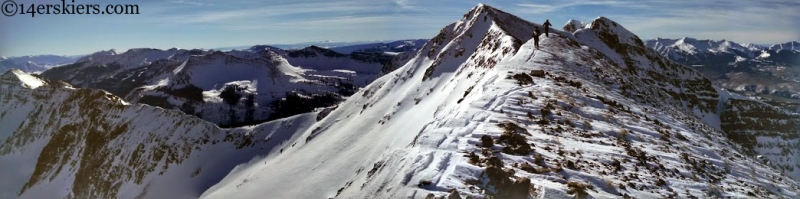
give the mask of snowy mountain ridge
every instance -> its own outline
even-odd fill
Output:
[[[215,85],[244,79],[236,76],[248,76],[248,73],[259,73],[272,75],[265,79],[259,79],[264,83],[275,82],[292,81],[296,82],[304,80],[300,75],[302,73],[302,69],[292,66],[283,58],[274,54],[255,57],[250,59],[237,57],[221,52],[215,52],[205,56],[194,56],[187,59],[187,61],[173,71],[177,82],[185,81],[204,89],[213,89]],[[215,65],[214,62],[218,62],[217,65],[225,64],[227,68],[208,68],[207,65]],[[242,68],[242,70],[236,70],[241,68],[230,65],[235,65],[240,64],[250,66],[250,68]],[[220,82],[205,82],[211,79],[214,79]],[[260,90],[266,90],[270,87],[262,86]],[[196,75],[192,73],[205,73],[202,75]],[[215,78],[212,76],[222,76],[222,78]]]
[[[283,155],[264,159],[265,164],[251,164],[235,172],[203,194],[203,198],[255,197],[260,193],[270,193],[272,197],[317,197],[366,198],[457,196],[516,198],[530,194],[537,198],[561,198],[590,195],[601,198],[628,195],[639,197],[745,196],[771,194],[792,198],[796,196],[797,182],[781,176],[770,167],[739,154],[732,143],[714,141],[725,137],[717,124],[708,121],[719,120],[718,94],[706,79],[691,69],[660,58],[614,22],[603,18],[594,21],[591,29],[578,30],[575,35],[560,31],[542,41],[543,51],[532,50],[532,42],[518,43],[530,38],[517,28],[532,29],[532,24],[490,7],[479,4],[461,20],[446,27],[403,67],[379,79],[346,101],[313,127],[307,142],[289,150]],[[635,99],[627,98],[618,90],[632,90],[648,94]],[[741,171],[757,169],[748,176],[725,174],[727,169]],[[526,75],[533,70],[546,70],[544,77]],[[303,174],[309,176],[326,176],[325,179],[289,177]],[[642,79],[641,75],[663,78],[663,82]],[[620,77],[631,84],[621,83],[616,74],[631,74]],[[619,46],[614,40],[629,41]],[[669,150],[679,143],[678,152]],[[656,74],[651,67],[662,68]],[[615,166],[619,160],[625,161],[621,166]],[[622,33],[621,38],[609,33]]]
[[[776,44],[769,47],[768,49],[777,51],[781,50],[796,51],[800,51],[800,42],[796,41],[790,41],[792,42],[788,42],[781,44]]]
[[[125,98],[131,101],[156,105],[164,108],[180,110],[221,125],[232,124],[239,122],[250,123],[267,120],[277,114],[271,105],[277,100],[288,97],[287,91],[311,96],[336,92],[336,88],[323,82],[304,78],[305,70],[291,65],[282,57],[275,54],[267,54],[250,58],[243,58],[220,52],[214,52],[205,56],[193,56],[173,69],[170,73],[154,78],[158,82],[133,89]]]
[[[330,50],[314,46],[296,50],[286,50],[265,46],[255,46],[247,51],[184,50],[176,48],[165,50],[143,48],[130,50],[118,54],[114,50],[98,52],[73,64],[45,71],[41,76],[53,80],[62,80],[79,87],[103,89],[134,103],[144,103],[168,109],[180,110],[223,126],[236,126],[249,125],[311,111],[316,108],[330,106],[355,92],[355,90],[366,85],[390,68],[403,60],[395,60],[394,56],[380,53],[364,53],[340,54]]]
[[[686,54],[700,56],[699,54],[708,53],[718,54],[723,53],[740,55],[748,59],[768,58],[771,53],[778,53],[783,50],[793,52],[800,52],[800,44],[796,41],[792,41],[767,47],[749,43],[739,43],[723,39],[721,40],[698,39],[687,37],[677,39],[659,38],[646,41],[647,46],[656,50],[663,54],[668,54],[669,56],[680,57],[679,54]]]
[[[78,59],[78,56],[69,56],[47,55],[39,55],[35,56],[31,56],[11,57],[10,58],[4,57],[0,60],[0,72],[5,72],[14,68],[19,69],[27,73],[37,73],[45,70],[50,68],[64,65],[72,63]]]
[[[309,46],[301,49],[289,50],[285,50],[269,46],[254,46],[249,51],[257,54],[272,53],[276,54],[284,58],[292,65],[305,69],[307,74],[312,77],[321,77],[338,76],[347,75],[341,73],[349,73],[366,74],[352,77],[352,82],[355,86],[362,87],[368,84],[376,78],[378,74],[382,74],[388,72],[386,68],[392,65],[404,64],[403,59],[396,59],[394,58],[404,56],[390,55],[379,52],[362,52],[340,53],[334,50],[316,46]],[[406,52],[416,52],[416,49],[406,49]],[[380,63],[381,67],[375,67]]]
[[[480,3],[458,21],[443,28],[403,65],[367,85],[335,107],[248,127],[225,129],[180,112],[143,105],[128,105],[120,98],[98,90],[69,88],[51,83],[32,89],[21,86],[17,73],[4,73],[0,98],[0,143],[2,172],[32,168],[0,180],[0,195],[25,198],[58,197],[126,197],[158,198],[185,197],[220,198],[400,198],[463,197],[482,198],[617,198],[629,196],[640,198],[672,197],[681,198],[730,197],[795,198],[800,195],[797,169],[800,122],[797,117],[778,110],[769,105],[735,96],[714,87],[708,79],[692,68],[669,60],[646,46],[637,36],[610,19],[601,16],[585,26],[552,30],[550,37],[541,36],[540,49],[533,49],[532,28],[541,26]],[[194,81],[168,75],[194,71],[179,61],[159,68],[176,84]],[[320,57],[320,50],[295,57]],[[220,66],[211,61],[202,64]]]
[[[354,52],[399,52],[412,51],[415,49],[420,47],[426,43],[428,39],[415,39],[411,40],[401,40],[390,42],[384,43],[382,42],[378,43],[358,44],[360,45],[345,46],[330,48],[330,49],[340,53],[347,54]]]
[[[180,60],[184,60],[193,55],[201,55],[210,52],[208,51],[196,49],[192,50],[173,48],[165,50],[149,48],[132,48],[123,53],[119,53],[114,49],[106,51],[100,51],[79,59],[76,63],[87,62],[98,64],[110,64],[115,63],[119,64],[126,69],[150,64],[158,60],[169,59]]]
[[[659,38],[647,41],[647,45],[659,52],[670,51],[674,51],[676,50],[682,53],[692,54],[692,55],[705,52],[716,53],[742,53],[747,55],[746,58],[754,58],[761,54],[759,52],[766,48],[753,44],[742,44],[726,40],[700,40],[693,38],[684,37],[679,39],[669,39]]]

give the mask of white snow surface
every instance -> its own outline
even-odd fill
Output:
[[[19,84],[27,88],[34,89],[47,84],[43,80],[26,73],[21,70],[17,69],[12,69],[3,74],[1,80],[4,82],[12,84]]]

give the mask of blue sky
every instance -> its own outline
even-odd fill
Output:
[[[618,22],[644,39],[691,37],[702,39],[726,39],[739,42],[765,44],[781,43],[800,39],[800,2],[795,0],[716,0],[712,1],[670,0],[639,1],[545,0],[536,1],[492,0],[484,1],[454,0],[345,0],[331,1],[309,0],[275,0],[269,1],[247,0],[170,0],[164,1],[142,0],[117,0],[113,1],[75,0],[77,4],[138,4],[140,15],[48,15],[0,17],[0,56],[13,56],[47,54],[75,55],[110,49],[124,50],[137,47],[172,48],[209,48],[266,44],[280,44],[327,40],[352,41],[431,38],[443,27],[459,19],[471,8],[480,3],[493,6],[533,22],[540,23],[549,18],[557,29],[570,19],[588,22],[599,16],[605,16]],[[60,4],[61,0],[15,0],[23,4]]]

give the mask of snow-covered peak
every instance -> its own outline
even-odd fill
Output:
[[[602,16],[595,19],[591,24],[590,29],[597,31],[601,37],[616,37],[619,43],[621,43],[636,46],[644,46],[640,38],[616,22],[605,17]]]
[[[261,82],[256,89],[260,92],[265,92],[283,89],[274,87],[280,85],[290,82],[295,82],[304,80],[301,76],[302,70],[289,64],[286,59],[272,52],[266,52],[263,56],[253,57],[241,57],[219,51],[215,51],[210,54],[203,56],[192,56],[183,64],[172,72],[175,74],[176,81],[171,82],[172,86],[182,85],[188,83],[205,90],[220,89],[225,83],[244,80]]]
[[[257,45],[250,47],[247,51],[257,53],[265,51],[272,51],[279,52],[283,51],[283,49],[276,47],[268,45]]]
[[[724,40],[716,41],[720,44],[715,48],[710,49],[710,51],[715,52],[731,52],[731,50],[733,50],[741,52],[748,53],[751,51],[760,51],[761,49],[758,45],[752,44],[748,44],[738,43],[726,40],[722,39]]]
[[[503,51],[503,54],[508,54],[518,50],[522,43],[530,39],[534,28],[541,25],[531,23],[515,16],[487,5],[479,4],[467,12],[462,19],[445,27],[432,39],[428,41],[420,51],[420,53],[440,63],[445,56],[453,56],[457,58],[463,55],[468,56],[479,51],[495,51],[499,49]]]
[[[739,43],[727,40],[721,40],[699,39],[688,37],[684,37],[679,39],[669,39],[659,38],[647,41],[647,46],[661,52],[667,51],[667,49],[672,49],[668,51],[675,51],[692,55],[702,53],[730,53],[747,55],[748,59],[758,55],[763,48],[759,45],[746,43]]]
[[[114,55],[118,54],[116,50],[117,49],[111,49],[107,50],[102,50],[91,54],[90,57],[95,56],[105,56]]]
[[[671,39],[661,38],[660,37],[655,39],[649,40],[645,42],[645,45],[656,50],[660,52],[669,48],[674,45],[679,40],[673,39]]]
[[[339,53],[348,54],[355,52],[389,52],[396,53],[403,52],[412,51],[416,50],[424,45],[428,40],[426,39],[407,39],[405,40],[399,40],[387,43],[382,42],[376,43],[361,44],[355,45],[335,47],[330,49],[335,51]]]
[[[751,43],[740,43],[738,44],[752,51],[759,51],[765,49],[767,49],[766,48],[760,45],[755,44]]]
[[[690,44],[696,43],[700,42],[695,38],[687,37],[682,37],[684,38],[677,39],[676,43],[688,43]],[[709,41],[707,40],[706,40],[704,41]]]
[[[124,68],[139,67],[137,66],[147,65],[156,61],[164,59],[173,59],[184,60],[190,56],[206,54],[212,51],[196,50],[189,50],[173,48],[165,50],[150,48],[132,48],[123,53],[119,53],[114,49],[107,51],[102,51],[94,53],[91,55],[84,57],[76,62],[89,62],[99,64],[107,64],[116,63],[120,65]]]
[[[462,19],[446,26],[420,49],[416,56],[411,62],[432,62],[433,65],[415,64],[414,67],[424,67],[415,70],[425,71],[425,80],[438,77],[440,75],[471,67],[486,68],[491,68],[497,63],[518,51],[522,44],[530,39],[534,28],[539,26],[487,5],[480,4],[465,13]]]
[[[323,56],[334,57],[341,57],[345,55],[326,48],[314,45],[312,45],[295,51],[289,52],[289,56],[292,57],[302,56],[305,57]]]
[[[588,24],[585,23],[577,20],[571,19],[563,26],[563,30],[569,32],[574,32],[580,29],[589,28]]]
[[[800,42],[796,41],[790,41],[792,42],[788,42],[780,44],[776,44],[769,47],[769,50],[774,50],[776,51],[781,50],[800,51]]]
[[[14,85],[18,85],[22,86],[26,88],[34,89],[47,84],[45,81],[39,78],[26,73],[21,70],[15,68],[5,72],[0,77],[0,83],[3,87],[1,88],[8,88],[5,86]]]
[[[471,21],[478,21],[482,20],[484,22],[491,21],[499,28],[503,30],[506,34],[522,41],[526,41],[531,38],[534,26],[539,26],[539,24],[533,24],[514,15],[484,4],[479,4],[466,14],[472,16]],[[482,18],[478,17],[480,16],[485,16]]]
[[[50,68],[67,64],[73,63],[78,58],[74,57],[52,55],[35,55],[31,56],[7,57],[0,59],[0,73],[4,72],[11,68],[17,68],[27,73],[31,73],[40,72]]]

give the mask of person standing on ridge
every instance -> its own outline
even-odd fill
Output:
[[[533,37],[536,50],[537,49],[539,49],[539,36],[541,35],[541,31],[540,33],[538,26],[537,28],[536,26],[533,32]]]
[[[544,32],[547,38],[548,36],[549,38],[549,30],[551,25],[549,21],[549,19],[547,19],[543,25],[544,27]]]

